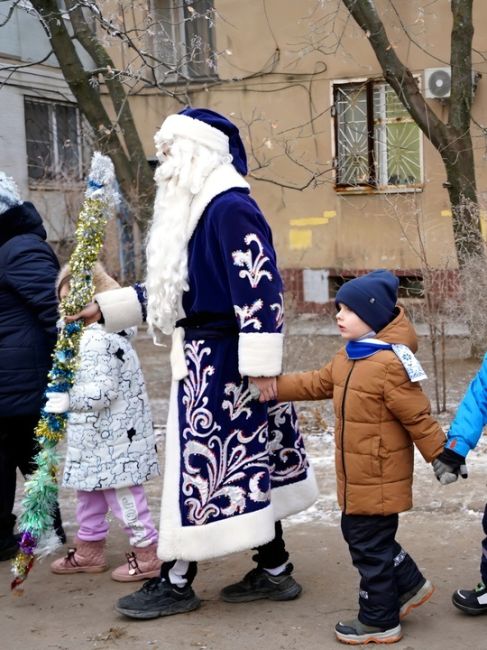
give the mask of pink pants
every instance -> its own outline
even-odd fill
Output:
[[[92,491],[77,490],[77,505],[76,516],[79,526],[78,537],[85,541],[98,541],[106,538],[109,528],[109,524],[106,517],[109,510],[122,522],[125,531],[129,536],[130,545],[137,547],[146,547],[158,541],[158,534],[152,519],[143,486],[138,486]]]

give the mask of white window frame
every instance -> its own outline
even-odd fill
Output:
[[[349,194],[373,194],[396,193],[413,193],[422,192],[424,188],[424,167],[423,144],[423,134],[418,125],[419,139],[419,178],[417,183],[406,185],[387,184],[385,176],[387,170],[387,148],[385,140],[380,152],[381,164],[376,166],[380,175],[374,184],[366,183],[354,185],[340,184],[338,176],[337,128],[335,102],[335,88],[340,86],[365,84],[370,83],[374,85],[382,84],[384,88],[387,82],[381,78],[359,77],[357,78],[341,78],[333,80],[330,85],[330,102],[332,118],[331,123],[331,146],[334,165],[334,173],[335,189],[338,193]],[[420,84],[420,78],[415,75],[416,79]],[[374,136],[374,153],[375,149],[376,138]],[[386,122],[381,127],[386,128]],[[411,122],[415,121],[411,117]]]

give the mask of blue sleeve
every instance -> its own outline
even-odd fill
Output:
[[[226,272],[232,305],[239,327],[238,358],[239,371],[242,376],[259,377],[272,377],[281,373],[283,353],[283,292],[282,281],[277,266],[270,228],[256,203],[246,194],[226,198],[226,203],[219,212],[217,237]]]
[[[225,262],[233,307],[241,333],[281,333],[283,321],[283,289],[281,277],[277,268],[275,251],[273,246],[271,230],[257,205],[249,196],[239,196],[220,214],[218,235],[221,253]]]
[[[481,435],[484,427],[487,423],[487,355],[486,355],[479,371],[470,384],[468,389],[464,396],[449,430],[446,447],[454,451],[462,456],[466,456],[468,452],[476,446]]]

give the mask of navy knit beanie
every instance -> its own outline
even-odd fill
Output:
[[[386,270],[376,270],[347,282],[341,286],[336,295],[335,300],[336,305],[342,303],[354,312],[377,333],[393,320],[399,282],[398,278]]]

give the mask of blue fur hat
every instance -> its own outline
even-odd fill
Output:
[[[22,204],[18,191],[18,189],[13,179],[5,174],[6,173],[0,171],[0,214],[2,214],[13,207]]]
[[[245,176],[248,172],[246,152],[237,126],[225,117],[214,111],[203,108],[186,108],[175,114],[169,115],[164,121],[155,139],[169,140],[175,137],[182,137],[195,141],[223,154],[231,154],[233,165],[239,173]]]
[[[184,108],[179,114],[198,120],[222,132],[228,137],[229,143],[229,151],[233,158],[232,163],[239,173],[245,176],[248,172],[246,152],[238,130],[237,126],[225,117],[218,113],[209,109],[199,108]]]
[[[335,298],[336,305],[344,304],[355,313],[377,333],[393,320],[397,298],[399,282],[398,278],[388,271],[383,269],[374,271],[346,282],[338,291]]]

